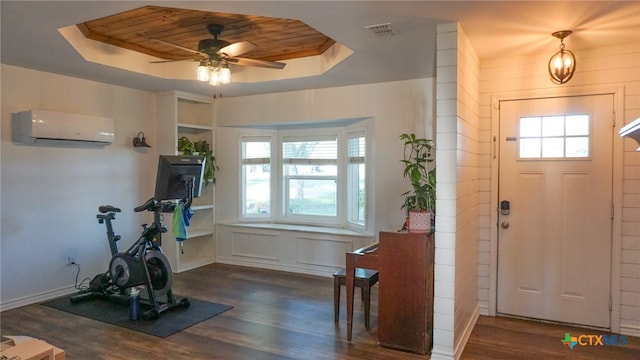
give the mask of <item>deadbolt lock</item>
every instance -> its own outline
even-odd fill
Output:
[[[500,211],[502,215],[509,215],[510,213],[510,202],[506,200],[504,200],[500,202]]]

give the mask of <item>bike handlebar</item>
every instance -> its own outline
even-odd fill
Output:
[[[143,204],[134,208],[134,212],[139,212],[147,210],[155,210],[154,207],[157,206],[158,201],[154,198],[151,198],[148,200]]]

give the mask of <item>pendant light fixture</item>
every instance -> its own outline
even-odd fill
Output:
[[[563,39],[572,34],[572,30],[563,30],[552,33],[552,35],[560,40],[560,50],[551,57],[548,64],[548,70],[552,81],[557,84],[565,84],[572,78],[575,72],[576,64],[575,55],[570,51],[565,49],[565,45]]]

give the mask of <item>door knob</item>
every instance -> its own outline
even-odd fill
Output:
[[[508,221],[504,221],[501,223],[501,227],[504,229],[508,229],[510,225]]]

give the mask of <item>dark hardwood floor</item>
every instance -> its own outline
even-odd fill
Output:
[[[340,324],[335,326],[333,318],[333,279],[226,265],[216,264],[174,275],[174,292],[186,297],[233,305],[233,309],[166,338],[160,338],[70,314],[37,304],[2,312],[0,318],[2,335],[26,335],[40,338],[64,349],[68,360],[83,359],[317,359],[426,359],[429,357],[380,347],[376,344],[377,310],[377,286],[372,290],[371,331],[365,330],[362,304],[357,299],[352,343],[346,341],[345,297],[343,292]],[[640,359],[640,339],[627,337],[628,344],[619,347],[607,346],[576,346],[572,351],[560,342],[568,331],[571,335],[599,333],[589,330],[504,318],[480,317],[461,359]]]

